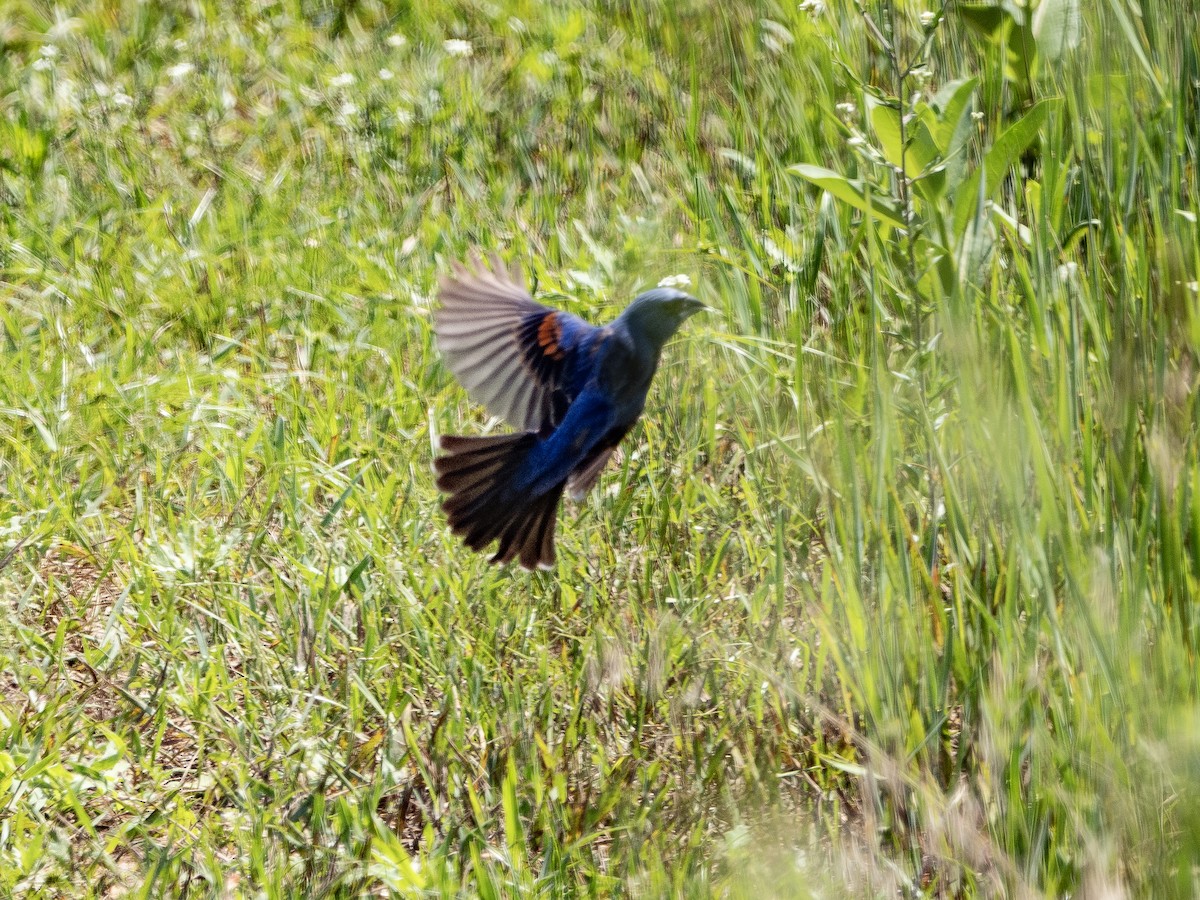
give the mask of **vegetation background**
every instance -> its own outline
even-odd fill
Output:
[[[0,895],[33,897],[466,895],[1194,897],[1200,889],[1200,718],[1197,695],[1200,468],[1198,458],[1200,40],[1193,0],[989,0],[925,6],[919,0],[541,3],[523,0],[40,3],[0,3],[0,815]],[[429,468],[437,434],[492,428],[439,363],[429,327],[437,274],[475,247],[521,261],[538,295],[598,322],[613,316],[637,290],[681,273],[717,312],[673,342],[625,457],[584,504],[563,514],[555,572],[492,569],[447,533]]]

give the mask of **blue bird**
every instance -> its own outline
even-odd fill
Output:
[[[477,552],[498,539],[499,545],[490,562],[507,563],[517,557],[524,569],[549,568],[555,560],[554,539],[557,509],[564,490],[576,501],[586,496],[620,442],[640,416],[663,346],[687,318],[706,307],[683,291],[662,287],[642,293],[609,326],[593,327],[570,313],[545,307],[531,299],[519,268],[506,269],[494,255],[490,272],[477,258],[469,269],[459,263],[440,282],[440,306],[435,317],[436,341],[449,368],[473,398],[520,430],[514,433],[491,436],[443,436],[439,447],[446,453],[435,460],[438,487],[449,494],[443,505],[453,531]]]

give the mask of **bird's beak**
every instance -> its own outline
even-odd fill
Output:
[[[713,311],[712,309],[700,301],[690,296],[686,298],[682,311],[682,318],[686,319],[699,312],[709,312]]]

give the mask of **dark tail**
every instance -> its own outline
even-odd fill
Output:
[[[557,509],[564,487],[564,483],[537,497],[515,496],[511,489],[510,477],[538,440],[533,432],[480,437],[442,436],[439,447],[446,453],[434,461],[438,487],[451,495],[442,503],[453,532],[463,536],[466,545],[477,552],[499,538],[499,547],[490,562],[506,563],[517,557],[525,569],[550,568],[555,560],[554,537]]]

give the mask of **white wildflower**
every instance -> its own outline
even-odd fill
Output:
[[[82,19],[76,17],[64,18],[60,18],[48,29],[47,36],[56,40],[65,38],[69,36],[80,29],[83,23]]]
[[[672,288],[683,288],[688,287],[691,283],[691,278],[686,274],[680,273],[664,277],[658,284],[659,287]]]
[[[351,73],[347,72],[343,72],[331,78],[329,83],[332,88],[338,89],[347,87],[355,83],[355,76]]]
[[[923,27],[928,28],[936,21],[938,15],[934,11],[928,10],[920,12],[920,21]]]
[[[971,113],[972,119],[976,121],[981,121],[985,118],[985,114],[980,111],[975,111]]]
[[[33,63],[32,68],[36,71],[46,71],[53,68],[54,64],[53,60],[45,57],[41,57]]]
[[[134,99],[121,90],[118,89],[112,96],[113,103],[120,107],[128,107],[132,105]]]
[[[857,113],[857,108],[855,103],[849,101],[846,101],[836,104],[836,111],[843,117],[848,119],[854,117]]]
[[[343,103],[339,111],[341,116],[348,118],[354,117],[358,111],[358,107],[353,103],[348,101]]]
[[[398,48],[404,46],[407,42],[406,36],[400,33],[393,33],[386,38],[385,42],[390,46],[394,48]]]
[[[386,68],[379,69],[378,76],[381,81],[389,81],[394,78],[394,73],[390,70]]]
[[[799,4],[799,9],[804,12],[808,12],[814,18],[819,16],[825,11],[825,3],[821,0],[804,0]]]
[[[402,107],[396,109],[395,114],[396,123],[401,127],[405,127],[411,124],[414,119],[414,115],[412,111]]]
[[[448,39],[443,42],[443,47],[446,53],[451,56],[461,58],[468,58],[472,56],[473,52],[473,46],[469,41],[458,39]]]
[[[194,71],[195,67],[191,62],[180,62],[170,67],[166,70],[166,74],[174,81],[180,81]]]
[[[48,59],[52,59],[58,56],[59,52],[58,47],[52,44],[45,44],[39,48],[39,55],[43,58]]]
[[[92,87],[97,96],[102,98],[106,98],[111,95],[112,91],[108,85],[102,82],[95,82]]]

